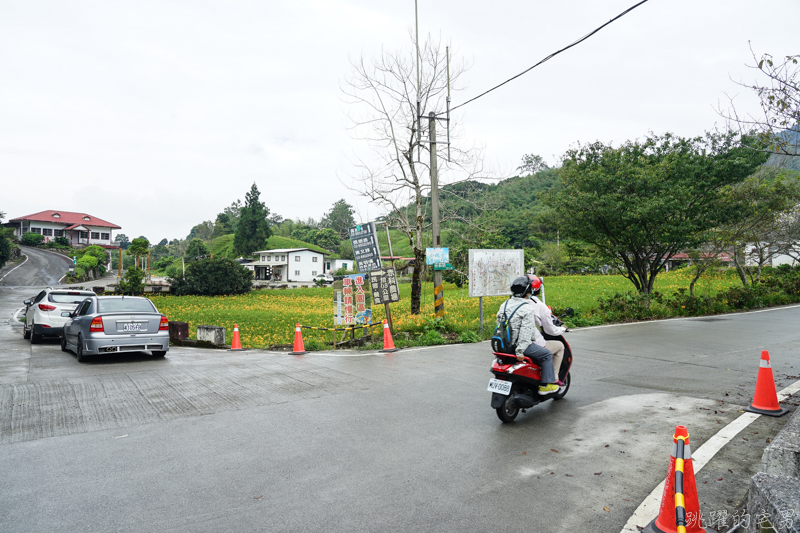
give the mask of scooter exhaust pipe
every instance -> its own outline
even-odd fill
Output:
[[[516,405],[521,408],[525,409],[533,407],[537,403],[531,396],[524,394],[520,394],[518,393],[513,395],[513,400]]]

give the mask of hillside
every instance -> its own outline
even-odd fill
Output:
[[[272,235],[267,241],[262,249],[299,248],[307,248],[325,253],[328,253],[328,251],[316,245],[289,238]],[[215,257],[224,257],[234,259],[238,257],[233,250],[234,233],[213,239],[209,244],[211,251]]]

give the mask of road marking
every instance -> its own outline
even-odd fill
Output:
[[[740,432],[763,415],[752,413],[744,413],[710,438],[699,448],[692,453],[693,464],[695,473],[701,470],[713,457],[717,453]],[[639,526],[644,527],[658,515],[660,504],[660,499],[663,492],[664,481],[661,481],[637,508],[620,533],[639,533]],[[779,401],[784,401],[800,390],[800,379],[777,393]]]
[[[28,257],[25,253],[25,260],[21,263],[9,271],[1,278],[0,277],[0,282],[12,272],[26,263],[28,259]]]

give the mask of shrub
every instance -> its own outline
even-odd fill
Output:
[[[24,245],[35,246],[40,245],[44,240],[44,236],[40,234],[36,233],[25,233],[20,240],[20,243]]]
[[[98,264],[98,259],[90,255],[84,255],[77,260],[76,265],[80,265],[84,267],[87,271],[95,268]]]
[[[55,239],[51,242],[54,242],[57,246],[64,247],[69,247],[70,243],[68,239],[67,238],[63,236],[58,236],[60,237],[55,237]]]
[[[473,331],[463,331],[459,336],[459,342],[464,343],[473,343],[480,342],[482,339],[478,334]]]
[[[120,292],[125,295],[137,295],[143,293],[144,287],[144,273],[142,269],[137,267],[131,267],[126,270],[124,276],[120,279],[119,286]]]
[[[230,259],[207,259],[187,264],[185,276],[179,277],[170,277],[171,292],[180,295],[204,295],[211,296],[247,293],[251,288],[253,273],[249,270]]]

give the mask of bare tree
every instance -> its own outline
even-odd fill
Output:
[[[800,55],[791,55],[777,59],[769,54],[762,54],[760,58],[750,48],[755,64],[747,66],[758,71],[767,79],[763,82],[755,81],[751,83],[736,82],[741,86],[755,92],[760,99],[761,114],[740,116],[734,105],[733,98],[729,97],[729,107],[726,111],[720,108],[718,112],[728,121],[729,127],[734,123],[738,124],[739,131],[743,134],[757,133],[765,140],[769,151],[780,155],[793,157],[800,156],[800,70],[798,66]]]
[[[394,52],[383,51],[379,57],[371,61],[360,58],[352,61],[353,73],[343,84],[342,90],[347,104],[351,135],[356,139],[365,141],[371,149],[369,158],[357,157],[354,163],[357,170],[350,176],[353,189],[385,210],[390,226],[403,232],[411,244],[415,261],[412,279],[411,312],[418,315],[420,308],[422,275],[425,263],[425,246],[431,242],[426,232],[430,222],[426,209],[430,192],[430,148],[427,119],[418,120],[417,99],[417,53],[412,39],[411,49]],[[447,59],[441,43],[428,38],[419,48],[419,114],[437,113],[437,151],[439,155],[439,186],[481,177],[481,151],[473,149],[459,149],[454,143],[450,148],[451,160],[446,162],[447,151],[444,115],[448,93],[448,76]],[[458,80],[466,69],[465,62],[450,63],[449,74],[450,88],[459,89]],[[461,131],[451,116],[451,140]]]

